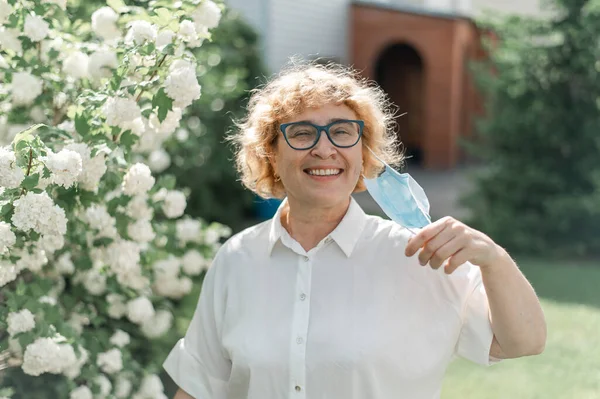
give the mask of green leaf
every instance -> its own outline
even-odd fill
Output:
[[[14,208],[12,203],[8,203],[6,204],[0,208],[0,217],[1,215],[3,220],[7,220],[9,215],[13,210]]]
[[[154,10],[154,13],[157,15],[150,18],[155,23],[160,26],[165,26],[167,25],[174,19],[172,11],[171,11],[166,8],[162,7]]]
[[[24,142],[29,143],[33,141],[35,137],[34,132],[40,128],[40,127],[47,126],[43,124],[36,124],[18,133],[13,140],[14,149],[20,142]]]
[[[129,149],[131,149],[135,143],[139,140],[139,136],[138,136],[130,131],[132,130],[127,130],[121,135],[120,139],[120,143],[125,146]]]
[[[83,115],[78,113],[75,117],[75,128],[78,133],[82,136],[84,137],[88,134],[90,129],[89,127],[89,123],[88,118],[87,118]]]
[[[35,188],[38,185],[40,176],[39,177],[39,173],[35,173],[35,174],[25,177],[25,178],[21,184],[21,186],[27,190],[31,190]]]
[[[103,237],[95,240],[94,239],[93,246],[97,247],[102,246],[107,246],[113,242],[114,241],[113,238]]]
[[[118,13],[119,13],[128,9],[125,3],[121,0],[107,0],[107,5],[112,8]]]
[[[172,110],[173,103],[173,99],[169,98],[166,94],[163,87],[153,96],[152,102],[152,107],[158,107],[158,111],[157,114],[160,122],[162,123],[165,119],[167,115],[168,111]]]

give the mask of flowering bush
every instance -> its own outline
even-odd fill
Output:
[[[201,46],[220,21],[221,7],[210,0],[150,1],[143,8],[126,5],[116,0],[94,12],[90,21],[69,18],[65,0],[0,1],[0,81],[5,82],[0,88],[0,139],[9,145],[0,148],[0,372],[20,368],[22,373],[39,378],[52,377],[54,397],[75,399],[118,398],[151,399],[165,397],[157,372],[160,366],[152,357],[136,356],[152,340],[160,339],[172,326],[174,304],[186,296],[201,278],[222,238],[230,234],[230,229],[218,224],[204,225],[202,221],[184,216],[187,199],[183,192],[176,190],[172,176],[153,177],[149,157],[176,131],[186,109],[202,95],[196,76],[196,59],[189,50]],[[30,392],[14,389],[15,397],[29,397]],[[10,390],[0,391],[0,396],[10,396]]]

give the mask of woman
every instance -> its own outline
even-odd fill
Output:
[[[350,194],[366,189],[362,179],[376,177],[383,167],[369,150],[385,161],[396,165],[402,158],[394,152],[393,116],[380,89],[339,67],[309,65],[293,67],[253,94],[247,117],[234,138],[238,144],[237,162],[244,185],[261,196],[285,198],[273,219],[236,234],[220,249],[205,278],[198,305],[185,337],[179,341],[163,365],[180,388],[175,399],[268,398],[439,399],[443,374],[455,355],[486,366],[503,359],[542,353],[546,338],[546,323],[536,294],[507,253],[487,236],[450,217],[436,221],[412,235],[408,230],[393,222],[365,214]]]

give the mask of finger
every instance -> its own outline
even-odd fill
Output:
[[[418,233],[414,236],[410,238],[407,244],[405,251],[405,255],[409,257],[413,256],[419,249],[423,247],[426,242],[430,240],[442,231],[446,226],[447,222],[447,218],[444,218],[430,224],[425,227]]]
[[[426,242],[418,256],[419,262],[423,266],[427,264],[435,253],[444,245],[450,241],[454,238],[452,231],[448,229],[444,229],[438,234],[430,240]]]
[[[469,252],[467,248],[463,248],[450,257],[444,268],[445,274],[450,274],[454,272],[457,268],[465,263],[469,261]]]
[[[443,263],[455,254],[459,252],[464,246],[464,241],[459,237],[454,236],[450,241],[446,243],[441,247],[433,254],[429,263],[430,267],[437,270]]]

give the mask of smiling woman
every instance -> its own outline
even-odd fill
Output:
[[[340,66],[308,65],[294,66],[252,94],[248,115],[233,138],[237,145],[237,163],[244,185],[261,196],[284,199],[273,218],[236,234],[222,246],[204,280],[198,305],[185,337],[175,347],[163,365],[180,388],[177,398],[285,398],[314,399],[318,398],[383,399],[394,397],[417,399],[438,399],[445,369],[455,355],[486,366],[504,358],[540,353],[545,340],[545,324],[535,293],[507,254],[486,236],[449,217],[427,226],[411,237],[409,230],[392,221],[366,215],[351,195],[366,188],[363,178],[375,178],[384,165],[377,158],[389,164],[399,164],[403,157],[396,152],[390,107],[383,92]]]

